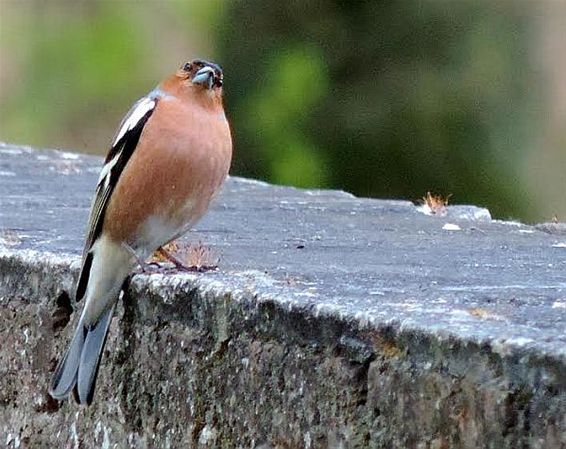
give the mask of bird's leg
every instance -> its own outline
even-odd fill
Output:
[[[142,273],[146,274],[149,272],[148,267],[152,265],[159,265],[152,262],[148,263],[147,263],[139,257],[135,251],[131,246],[124,242],[122,242],[123,247],[127,249],[132,255],[134,257],[142,272]]]

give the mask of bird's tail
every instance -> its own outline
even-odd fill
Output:
[[[92,402],[98,370],[109,327],[114,312],[115,304],[104,312],[95,325],[85,326],[81,318],[67,352],[59,363],[52,378],[49,392],[53,398],[60,400],[66,398],[74,388],[75,397],[79,403],[88,405]]]

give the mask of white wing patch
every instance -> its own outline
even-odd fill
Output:
[[[111,147],[115,147],[125,134],[136,126],[139,122],[147,113],[149,111],[155,107],[156,101],[150,97],[144,97],[137,102],[129,113],[124,119],[122,124]],[[101,186],[104,182],[104,188],[108,188],[111,176],[111,171],[121,157],[121,151],[118,151],[116,155],[101,168],[97,185]]]
[[[138,103],[132,110],[130,114],[125,119],[112,145],[115,146],[120,139],[130,130],[134,128],[137,124],[145,115],[145,114],[155,106],[155,100],[148,97],[143,97]]]
[[[108,184],[110,179],[110,172],[111,170],[117,162],[120,156],[120,153],[117,153],[111,160],[102,167],[97,184],[100,185],[104,179],[105,177],[106,179],[106,184]]]

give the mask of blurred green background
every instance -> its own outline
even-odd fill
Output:
[[[418,200],[429,191],[449,195],[455,203],[472,203],[488,207],[496,217],[536,221],[566,218],[565,178],[566,148],[566,2],[539,0],[534,1],[474,0],[333,1],[227,0],[80,1],[0,0],[0,140],[37,146],[64,148],[103,155],[119,122],[131,103],[189,58],[204,57],[218,61],[225,69],[226,108],[234,129],[235,155],[232,173],[285,184],[339,188],[364,196]]]

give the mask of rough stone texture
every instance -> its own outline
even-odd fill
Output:
[[[49,376],[69,339],[76,317],[70,313],[90,198],[100,165],[98,158],[53,151],[41,151],[0,144],[0,445],[11,448],[367,448],[566,448],[566,232],[558,225],[548,224],[538,227],[492,220],[486,210],[467,206],[451,206],[443,216],[429,216],[409,202],[363,199],[337,191],[301,190],[232,178],[211,212],[187,239],[202,241],[221,257],[218,271],[199,274],[162,273],[135,275],[111,328],[93,406],[82,409],[72,402],[57,403],[45,394]]]

